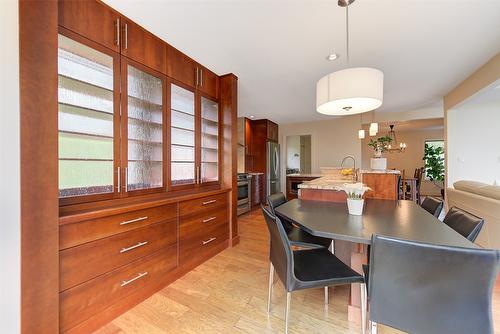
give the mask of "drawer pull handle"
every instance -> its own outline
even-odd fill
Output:
[[[206,201],[201,204],[203,205],[208,205],[216,202],[216,200],[208,200],[210,201]]]
[[[123,287],[143,277],[149,274],[147,273],[149,272],[142,272],[144,273],[140,273],[135,277],[129,280],[122,281],[121,285],[119,286]]]
[[[205,245],[212,242],[212,241],[216,240],[216,237],[213,237],[207,240],[202,242],[203,245]]]
[[[203,220],[202,222],[205,223],[209,222],[216,219],[215,215],[214,217],[211,217]]]
[[[141,217],[134,219],[130,220],[121,222],[120,225],[125,225],[136,222],[142,221],[148,219],[148,216],[143,216],[145,217]]]
[[[123,248],[120,250],[120,253],[124,253],[134,249],[145,245],[149,243],[146,241],[144,242],[140,242],[135,245],[129,247]]]

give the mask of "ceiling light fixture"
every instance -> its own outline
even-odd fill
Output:
[[[333,61],[339,58],[339,55],[334,53],[332,54],[331,54],[327,56],[327,60],[332,61]]]
[[[387,135],[387,137],[391,138],[391,144],[388,144],[387,149],[387,151],[391,152],[403,152],[406,148],[406,143],[404,142],[400,142],[398,145],[398,143],[394,129],[394,125],[391,124],[390,126],[390,130]],[[392,143],[394,144],[394,148],[392,147]]]
[[[316,106],[319,113],[330,115],[348,115],[367,112],[376,109],[382,104],[383,96],[383,72],[377,69],[365,67],[355,67],[333,72],[323,77],[317,82],[316,93]],[[347,62],[349,62],[349,35],[348,12],[349,5],[355,0],[339,0],[338,5],[346,8],[346,54]]]

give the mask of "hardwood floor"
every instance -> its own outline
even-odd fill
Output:
[[[267,316],[266,309],[268,269],[268,232],[259,209],[239,217],[241,243],[235,247],[224,251],[107,325],[95,333],[102,334],[129,333],[250,333],[284,333],[284,313],[285,295],[283,287],[279,281],[275,283],[271,316]],[[339,287],[330,290],[330,304],[325,306],[323,302],[323,289],[316,289],[293,292],[289,333],[336,333],[343,334],[360,333],[360,325],[347,321],[347,311],[348,287]],[[495,334],[500,334],[500,280],[498,280],[494,291],[493,310],[495,321]],[[379,325],[379,333],[385,334],[402,332]]]

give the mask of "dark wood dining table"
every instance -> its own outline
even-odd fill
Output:
[[[323,202],[294,199],[282,205],[275,209],[277,216],[291,221],[310,234],[327,238],[334,240],[334,252],[337,257],[357,271],[361,273],[363,264],[367,263],[367,247],[371,242],[372,235],[377,234],[396,238],[433,244],[469,248],[477,248],[477,246],[437,219],[414,202],[409,200],[389,200],[365,199],[365,204],[363,215],[359,216],[349,215],[346,203]],[[360,315],[359,297],[360,293],[359,284],[352,284],[348,309],[348,320],[353,321],[359,321]]]
[[[318,201],[309,201],[294,199],[276,208],[276,214],[280,217],[286,217],[310,234],[336,240],[340,240],[363,244],[370,244],[372,235],[375,234],[408,240],[450,246],[473,248],[477,246],[437,219],[414,202],[407,200],[394,201],[390,200],[366,199],[362,217],[348,214],[347,203],[322,202]]]

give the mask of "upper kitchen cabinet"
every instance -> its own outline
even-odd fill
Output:
[[[58,4],[58,13],[59,25],[117,52],[120,52],[120,14],[101,2],[95,1],[68,1],[60,0]]]
[[[168,76],[194,88],[196,88],[197,84],[198,72],[198,68],[196,62],[186,55],[169,45],[166,45],[166,52],[167,55],[166,60],[166,73]]]
[[[268,120],[267,123],[267,138],[268,140],[278,142],[278,126],[277,124],[273,122]]]
[[[211,97],[218,98],[219,79],[217,75],[204,67],[198,64],[197,67],[198,74],[197,75],[197,86],[199,90],[211,96]]]
[[[166,43],[157,37],[133,22],[123,17],[121,19],[121,53],[125,56],[162,73],[166,74]]]

